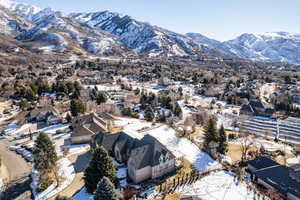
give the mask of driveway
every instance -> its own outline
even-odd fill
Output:
[[[6,167],[8,174],[9,179],[9,183],[7,186],[6,194],[7,196],[3,198],[6,199],[30,199],[31,193],[30,185],[31,181],[30,178],[31,168],[32,170],[31,164],[26,162],[21,156],[17,154],[13,151],[8,150],[8,147],[14,144],[6,139],[2,139],[4,140],[0,140],[0,155],[2,160],[2,164]]]

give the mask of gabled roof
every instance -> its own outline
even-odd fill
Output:
[[[296,165],[292,167],[288,167],[281,165],[267,157],[258,157],[257,159],[250,161],[248,161],[248,165],[249,164],[256,168],[256,171],[253,172],[254,175],[265,182],[273,187],[281,193],[285,195],[289,192],[290,193],[300,198],[300,183],[298,179],[296,179],[300,177],[300,165]]]
[[[98,146],[102,146],[108,151],[112,151],[117,144],[121,154],[130,153],[130,156],[133,162],[133,164],[136,169],[140,169],[149,166],[153,166],[158,165],[161,161],[161,159],[172,159],[176,157],[163,145],[155,138],[149,135],[145,135],[141,140],[135,139],[123,132],[119,132],[121,133],[114,134],[100,133],[102,134],[95,135],[91,143],[92,149]]]
[[[54,107],[50,106],[43,106],[45,107],[36,108],[30,111],[29,114],[29,118],[32,119],[36,118],[41,115],[45,115],[50,113],[54,115],[58,115],[58,112]]]
[[[280,165],[278,166],[272,167],[261,170],[254,172],[255,175],[262,180],[278,190],[281,193],[285,195],[289,192],[290,193],[300,198],[300,183],[295,180],[291,178],[289,168],[285,166]]]
[[[106,127],[106,122],[95,114],[93,113],[91,114],[80,116],[73,120],[72,126],[74,131],[73,130],[72,136],[82,136],[88,134],[88,135],[92,135],[97,134],[101,132],[106,132],[108,131]]]
[[[295,180],[299,182],[300,184],[300,164],[294,164],[296,165],[292,165],[290,168],[290,177]]]
[[[259,157],[255,159],[247,162],[249,166],[250,165],[253,166],[256,170],[260,170],[266,168],[274,166],[278,166],[279,164],[271,159],[267,157]]]
[[[253,100],[249,102],[249,104],[253,109],[258,108],[264,109],[264,107],[262,103],[260,102],[262,101],[253,101]]]
[[[168,156],[168,160],[172,159],[176,158],[175,157],[165,146],[160,143],[157,139],[150,135],[146,135],[142,138],[141,142],[148,145],[145,145],[135,149],[132,153],[132,158],[135,164],[135,169],[140,169],[150,165],[150,166],[154,166],[158,165],[161,161],[161,159],[166,159],[166,156]]]

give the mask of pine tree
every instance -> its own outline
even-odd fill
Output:
[[[145,112],[145,116],[144,116],[146,120],[152,122],[155,116],[154,117],[154,113],[151,107],[148,107]]]
[[[52,170],[55,166],[55,164],[57,160],[57,156],[54,145],[46,133],[41,133],[37,138],[35,142],[35,146],[33,152],[34,161],[35,165],[35,168],[41,172],[45,172],[48,170]]]
[[[102,92],[98,94],[96,100],[96,101],[98,105],[102,103],[105,103],[107,101],[107,97],[105,93]]]
[[[112,158],[109,156],[107,151],[102,147],[97,147],[93,152],[93,157],[85,171],[84,174],[85,185],[89,193],[93,193],[96,188],[98,183],[100,179],[104,177],[104,176],[108,178],[117,186],[118,182],[116,175],[116,170],[112,163]]]
[[[111,182],[107,177],[103,177],[99,182],[97,186],[97,188],[95,192],[94,199],[95,200],[117,200],[118,198],[116,193],[115,190],[114,186]]]
[[[215,116],[211,116],[207,123],[207,124],[204,128],[204,148],[207,149],[210,147],[208,146],[211,141],[212,143],[212,141],[217,143],[218,141],[217,131],[216,124],[216,120]]]
[[[219,153],[224,154],[228,151],[228,145],[226,141],[227,141],[225,130],[223,126],[224,125],[222,125],[218,132],[219,133],[218,144],[219,144],[218,149]]]
[[[71,112],[73,116],[78,116],[79,113],[82,113],[82,115],[85,111],[85,106],[83,102],[81,100],[77,99],[73,99],[71,102],[70,107]]]
[[[181,108],[178,104],[177,102],[174,109],[174,115],[178,117],[180,117],[182,113],[182,109]]]

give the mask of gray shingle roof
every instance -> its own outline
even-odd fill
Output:
[[[103,146],[108,152],[113,152],[115,145],[118,145],[121,154],[129,154],[133,162],[136,169],[140,169],[150,165],[150,166],[154,166],[159,164],[161,157],[165,158],[168,154],[168,159],[172,159],[176,157],[163,145],[155,138],[149,135],[145,135],[141,140],[135,139],[123,132],[115,134],[108,134],[102,133],[95,136],[94,137],[91,143],[92,148],[99,146]]]

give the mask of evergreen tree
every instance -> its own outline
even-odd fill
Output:
[[[162,107],[168,109],[172,109],[172,105],[171,103],[172,101],[170,96],[162,95],[160,96],[159,96],[158,100],[161,106]]]
[[[105,93],[102,92],[98,94],[96,100],[96,101],[98,105],[102,103],[105,103],[107,101],[107,97]]]
[[[103,177],[99,182],[97,186],[96,192],[95,190],[94,200],[118,200],[117,194],[116,194],[114,186],[111,182],[107,177]]]
[[[177,102],[174,109],[174,115],[178,117],[180,117],[182,113],[182,109],[181,108],[178,104]]]
[[[140,93],[140,89],[138,88],[137,87],[134,91],[135,96],[136,95],[139,95]]]
[[[222,125],[218,132],[219,133],[218,144],[219,144],[218,149],[219,153],[224,154],[228,151],[228,145],[226,141],[227,141],[225,130],[223,126],[224,125]]]
[[[82,115],[85,111],[85,106],[83,102],[81,100],[77,99],[73,99],[71,102],[70,107],[71,112],[73,116],[78,116],[79,113],[82,113]]]
[[[207,149],[208,149],[209,146],[208,146],[211,141],[212,143],[212,141],[217,143],[218,141],[217,131],[216,124],[216,120],[215,116],[211,116],[206,125],[204,128],[204,148]]]
[[[129,107],[125,108],[124,107],[121,111],[122,115],[127,116],[131,116],[132,114],[132,109]]]
[[[84,173],[85,186],[87,189],[88,193],[93,193],[95,190],[100,179],[102,179],[104,176],[107,177],[117,186],[118,182],[116,175],[116,170],[112,163],[112,158],[109,156],[107,151],[102,147],[99,147],[93,150],[93,157],[89,164]]]
[[[33,152],[34,161],[35,165],[35,168],[41,172],[45,172],[48,170],[52,170],[54,167],[57,160],[57,156],[54,145],[46,133],[41,133],[37,138],[35,141],[35,146]]]
[[[153,109],[150,107],[148,107],[145,112],[145,115],[144,116],[147,121],[153,121],[154,117],[155,117],[154,114]]]

